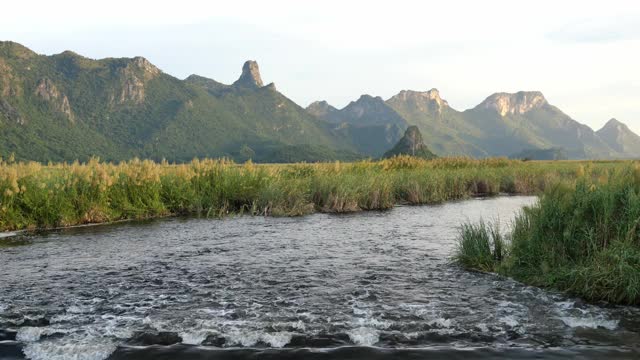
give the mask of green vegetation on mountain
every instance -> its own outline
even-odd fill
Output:
[[[417,126],[409,126],[404,135],[393,148],[384,154],[385,159],[386,158],[403,155],[427,159],[432,159],[436,157],[436,155],[430,151],[424,142],[421,133]]]
[[[436,89],[423,92],[404,90],[384,102],[380,98],[364,97],[342,109],[337,109],[324,102],[315,103],[307,109],[310,113],[333,124],[358,125],[357,131],[365,131],[370,124],[380,125],[385,123],[405,128],[411,125],[417,126],[431,149],[444,156],[471,156],[476,157],[499,156],[509,156],[532,149],[564,148],[570,159],[598,159],[640,157],[640,142],[635,134],[626,128],[614,131],[620,127],[611,125],[597,133],[587,126],[572,119],[547,101],[540,92],[495,93],[473,108],[461,112],[451,108]],[[353,106],[363,102],[364,98],[371,102],[377,99],[375,106]],[[358,115],[349,117],[350,112]]]
[[[449,106],[448,102],[442,99],[437,89],[433,89],[423,92],[404,90],[387,100],[387,104],[405,119],[409,124],[418,126],[426,141],[435,152],[442,155],[455,156],[460,155],[478,157],[484,157],[488,155],[487,151],[475,144],[477,138],[482,136],[483,132],[479,126],[467,121],[462,114]]]
[[[629,158],[640,158],[640,136],[634,133],[624,124],[615,119],[610,119],[601,129],[597,131],[597,135],[615,151],[622,155],[622,157]]]
[[[315,102],[307,107],[307,111],[311,114],[333,126],[334,133],[352,144],[361,153],[376,157],[380,156],[392,147],[401,137],[408,124],[405,119],[391,108],[379,97],[374,97],[367,95],[363,95],[356,101],[352,102],[339,111],[324,101]]]
[[[164,73],[143,58],[92,60],[70,52],[49,56],[38,55],[17,43],[1,42],[0,48],[0,156],[6,157],[13,153],[17,158],[42,161],[85,160],[95,155],[107,160],[121,160],[137,157],[187,162],[195,157],[233,157],[244,161],[243,148],[249,147],[260,161],[280,161],[267,155],[311,161],[343,159],[350,160],[360,157],[351,143],[334,134],[326,124],[312,116],[276,90],[273,83],[263,87],[257,64],[251,61],[246,63],[240,79],[231,86],[195,75],[181,81]],[[305,157],[290,157],[291,149],[301,149]]]
[[[474,108],[461,112],[450,107],[436,89],[423,92],[405,90],[386,100],[366,94],[339,110],[324,102],[317,102],[303,109],[278,91],[273,83],[264,86],[256,61],[247,61],[238,80],[230,85],[196,75],[181,80],[166,74],[142,57],[90,59],[69,51],[50,56],[39,55],[17,43],[0,41],[0,157],[15,154],[17,159],[47,161],[87,160],[94,155],[112,162],[136,157],[183,162],[199,157],[229,157],[241,162],[250,159],[258,162],[349,160],[381,156],[395,145],[409,126],[416,125],[430,149],[443,156],[508,156],[530,149],[564,148],[572,159],[634,158],[640,156],[640,138],[623,124],[613,120],[597,132],[577,122],[547,102],[540,92],[496,93]]]

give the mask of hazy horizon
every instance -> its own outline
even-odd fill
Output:
[[[227,83],[235,82],[246,59],[258,60],[264,83],[274,82],[279,90],[303,107],[316,100],[326,100],[339,109],[363,94],[388,98],[405,89],[421,91],[437,88],[452,107],[461,110],[472,108],[494,92],[541,91],[549,101],[573,118],[597,130],[611,118],[616,118],[640,134],[640,111],[636,106],[640,93],[640,25],[640,5],[634,2],[610,1],[606,7],[595,1],[569,1],[558,4],[541,0],[525,10],[507,1],[472,2],[456,1],[449,3],[401,1],[385,7],[382,2],[323,2],[322,6],[286,1],[264,3],[248,1],[237,4],[201,4],[195,1],[184,1],[177,5],[166,2],[129,3],[117,0],[107,8],[94,8],[80,1],[62,1],[55,4],[35,1],[4,5],[10,16],[0,24],[3,40],[16,41],[39,53],[49,54],[70,50],[91,58],[144,56],[165,72],[182,79],[193,73]]]

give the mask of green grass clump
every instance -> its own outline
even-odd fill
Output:
[[[489,272],[496,271],[497,266],[501,263],[505,251],[504,240],[497,224],[487,224],[483,221],[476,224],[472,223],[463,224],[461,228],[460,239],[455,260],[462,265],[468,268]]]
[[[497,264],[491,264],[487,244],[494,235],[492,228],[484,225],[464,225],[456,258],[461,265],[474,269],[496,271],[533,285],[557,288],[589,300],[628,304],[640,304],[640,169],[636,164],[601,172],[586,174],[584,169],[578,169],[578,179],[574,184],[560,183],[548,188],[535,206],[524,209],[517,217],[509,234],[508,255]]]

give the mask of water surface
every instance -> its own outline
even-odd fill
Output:
[[[38,236],[0,240],[6,245],[0,248],[0,330],[0,358],[59,359],[223,359],[232,358],[297,359],[529,358],[637,358],[640,339],[640,312],[637,308],[596,306],[493,275],[464,271],[450,262],[461,221],[498,218],[506,226],[520,208],[536,200],[531,197],[500,197],[420,207],[398,207],[390,211],[337,215],[317,214],[300,218],[237,217],[220,220],[200,219],[170,219],[67,230]]]

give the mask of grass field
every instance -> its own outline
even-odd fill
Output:
[[[468,268],[501,273],[532,285],[557,288],[590,300],[627,304],[640,304],[640,167],[636,164],[627,164],[593,176],[581,172],[575,182],[561,182],[547,188],[536,205],[523,210],[514,222],[509,234],[500,234],[494,223],[463,224],[456,258],[459,263]]]
[[[157,163],[146,160],[133,160],[117,164],[100,162],[96,158],[86,163],[59,164],[19,163],[4,160],[0,164],[0,230],[36,229],[184,214],[213,217],[237,214],[296,216],[317,212],[347,212],[388,209],[397,204],[428,204],[480,195],[494,195],[500,193],[535,194],[556,183],[573,183],[577,177],[588,175],[596,178],[622,166],[625,162],[525,162],[500,158],[477,160],[462,158],[442,158],[428,161],[409,157],[397,157],[385,160],[348,163],[334,163],[259,165],[251,163],[236,164],[227,160],[196,160],[186,164]]]

